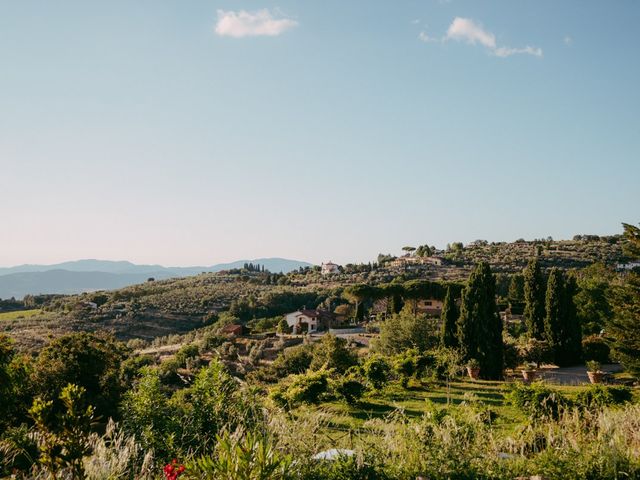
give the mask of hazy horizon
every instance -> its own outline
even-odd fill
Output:
[[[621,222],[638,224],[640,161],[640,57],[639,2],[527,2],[446,0],[393,2],[195,1],[90,2],[63,0],[56,2],[4,2],[0,4],[0,185],[0,265],[49,264],[84,258],[130,261],[137,264],[208,265],[246,258],[279,257],[319,263],[330,260],[340,263],[373,261],[378,253],[400,253],[401,246],[427,243],[442,248],[452,241],[508,241],[538,238],[570,239],[574,234],[621,234]]]

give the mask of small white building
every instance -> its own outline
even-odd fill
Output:
[[[321,268],[321,274],[324,275],[335,274],[340,272],[339,267],[340,266],[330,261],[327,263],[322,263]]]
[[[331,315],[327,312],[319,310],[311,310],[303,309],[285,315],[285,319],[293,334],[304,333],[311,333],[328,327],[331,321]]]

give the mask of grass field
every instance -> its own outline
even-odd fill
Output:
[[[385,417],[399,410],[411,418],[419,418],[431,408],[430,401],[438,407],[447,405],[447,388],[445,383],[429,383],[421,384],[415,382],[406,390],[396,384],[389,386],[381,394],[371,394],[365,398],[356,406],[347,405],[342,402],[333,402],[324,404],[317,408],[328,414],[330,419],[329,428],[333,430],[353,430],[362,427],[367,420]],[[499,430],[507,434],[527,420],[525,415],[504,400],[509,387],[508,382],[478,381],[459,379],[450,386],[450,400],[452,404],[469,403],[479,403],[488,408],[497,415],[494,425]],[[558,390],[568,398],[574,398],[576,394],[588,386],[561,386],[553,385],[554,389]]]
[[[41,309],[32,309],[28,310],[15,311],[0,313],[0,321],[7,320],[12,320],[28,318],[41,314]]]

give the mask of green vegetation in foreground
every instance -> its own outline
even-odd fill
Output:
[[[367,420],[383,419],[399,410],[408,418],[419,419],[433,408],[446,406],[448,401],[446,384],[438,382],[421,382],[413,381],[406,390],[398,384],[391,384],[381,392],[364,397],[357,405],[349,405],[343,402],[335,401],[321,405],[316,409],[329,415],[327,426],[329,431],[333,430],[342,431],[361,428]],[[527,421],[527,416],[521,411],[506,400],[505,396],[509,389],[510,383],[497,381],[470,380],[460,379],[451,383],[449,400],[452,405],[470,404],[489,409],[495,416],[493,424],[501,433],[508,434]],[[571,400],[575,400],[579,393],[588,390],[591,386],[562,386],[556,385],[552,388]]]
[[[23,310],[15,311],[0,313],[0,321],[7,320],[25,319],[39,315],[42,313],[40,309],[32,309],[28,310]]]

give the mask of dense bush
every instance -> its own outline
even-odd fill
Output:
[[[586,337],[582,341],[582,347],[584,360],[588,361],[593,360],[597,361],[603,364],[610,363],[610,348],[603,337],[595,335]]]
[[[319,402],[329,391],[329,380],[331,371],[324,369],[316,371],[310,371],[304,374],[292,375],[273,388],[270,395],[272,399],[277,405],[288,408],[291,408],[301,404],[314,404]]]
[[[333,389],[337,397],[343,400],[348,404],[352,405],[357,403],[366,391],[366,386],[358,374],[351,373],[341,377],[334,381]]]
[[[546,386],[542,383],[538,382],[528,385],[517,382],[512,384],[510,390],[505,396],[508,402],[520,409],[524,413],[534,419],[539,419],[550,418],[557,419],[564,408],[571,406],[571,402],[559,392]]]
[[[576,399],[579,404],[588,408],[599,407],[622,404],[631,401],[632,397],[632,393],[630,388],[622,386],[593,385],[579,392]]]
[[[331,334],[325,334],[320,341],[315,344],[313,348],[312,361],[310,367],[313,369],[325,368],[330,369],[334,369],[339,373],[343,373],[349,368],[358,364],[357,357],[353,349],[349,347],[346,340]]]
[[[76,333],[63,336],[53,341],[40,352],[35,364],[33,374],[33,383],[37,394],[46,400],[53,400],[55,408],[62,409],[59,396],[67,384],[73,384],[85,389],[88,404],[95,406],[97,416],[101,416],[106,421],[110,417],[116,416],[117,408],[124,386],[122,382],[120,371],[121,364],[127,353],[124,345],[110,335],[82,333]]]
[[[385,358],[379,355],[374,355],[368,359],[363,365],[363,371],[369,385],[375,390],[381,390],[390,380],[392,371],[391,367]]]

